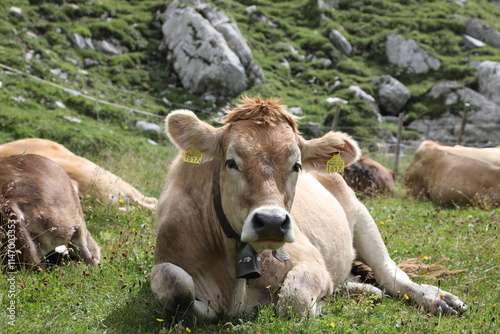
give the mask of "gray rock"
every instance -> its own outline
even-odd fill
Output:
[[[257,7],[256,5],[252,5],[248,7],[247,7],[244,12],[245,14],[250,15],[256,12],[257,11]]]
[[[66,109],[66,107],[64,103],[60,101],[56,101],[55,104],[58,108],[62,109]]]
[[[222,12],[215,9],[211,4],[202,3],[197,6],[197,8],[203,16],[209,20],[213,27],[223,35],[229,47],[236,53],[247,72],[249,78],[254,85],[258,85],[263,84],[265,79],[262,70],[254,61],[249,45],[243,37],[237,25],[229,19],[229,17]]]
[[[429,69],[438,70],[441,65],[440,61],[429,54],[423,49],[412,39],[406,40],[402,36],[394,34],[390,34],[387,39],[386,44],[386,55],[389,62],[405,69],[410,72],[423,74],[428,73]]]
[[[164,98],[163,96],[162,101],[166,106],[171,107],[173,105],[171,101],[169,101],[165,96]]]
[[[33,58],[35,55],[35,51],[33,50],[28,50],[30,51],[26,52],[25,57],[26,62],[30,62]]]
[[[494,29],[487,24],[477,20],[471,19],[466,23],[465,33],[483,42],[496,47],[500,47],[500,31]]]
[[[168,55],[167,59],[172,63],[174,69],[179,77],[184,88],[200,95],[208,92],[218,96],[235,96],[247,89],[247,79],[242,61],[231,48],[221,32],[212,25],[210,21],[190,6],[178,1],[173,1],[162,16],[164,22],[162,28],[163,35],[162,48],[167,50]],[[224,20],[220,18],[211,18],[217,25],[222,26]],[[209,16],[214,12],[205,8]],[[246,64],[251,62],[245,57]]]
[[[333,8],[338,9],[339,7],[339,0],[317,0],[317,4],[318,8]]]
[[[332,29],[329,34],[329,38],[337,49],[343,53],[348,56],[350,55],[352,51],[352,47],[350,43],[338,30],[334,29]]]
[[[478,81],[478,88],[479,92],[492,101],[500,106],[500,62],[485,61],[481,62],[476,73],[476,78]]]
[[[65,119],[69,121],[74,123],[81,124],[82,122],[82,120],[78,118],[70,116],[64,116],[64,120]]]
[[[289,107],[288,110],[291,114],[296,115],[302,115],[303,113],[303,111],[301,107]]]
[[[85,58],[84,61],[84,66],[86,67],[90,67],[99,65],[100,63],[96,60],[89,58]]]
[[[328,97],[326,100],[327,103],[337,103],[348,104],[348,101],[345,100],[337,97]]]
[[[110,40],[96,41],[94,42],[95,48],[95,50],[100,52],[103,53],[111,55],[117,55],[129,52],[128,48],[121,46],[119,41],[115,39],[111,38]]]
[[[372,112],[378,122],[382,122],[383,121],[383,117],[381,116],[379,108],[374,97],[370,95],[361,89],[359,86],[351,85],[349,89],[354,91],[355,93],[354,98],[359,100],[363,100],[369,103],[372,107]]]
[[[456,82],[445,81],[435,85],[427,95],[431,98],[438,99],[443,102],[443,109],[446,110],[440,118],[434,119],[425,118],[413,121],[408,128],[414,130],[423,134],[426,139],[430,139],[447,144],[456,144],[463,117],[463,112],[457,114],[457,110],[468,108],[467,121],[463,137],[462,144],[468,144],[489,145],[492,143],[498,145],[500,139],[500,106],[489,100],[484,96],[471,89],[459,86]]]
[[[464,47],[469,49],[478,48],[484,47],[486,44],[479,40],[468,35],[463,34],[464,43]]]
[[[18,7],[14,7],[14,6],[9,8],[9,12],[11,13],[19,18],[23,18],[22,9]]]
[[[139,121],[136,123],[136,127],[143,132],[147,133],[151,133],[152,132],[160,134],[162,133],[161,128],[158,124],[152,123],[145,121]]]
[[[378,91],[380,103],[383,108],[388,114],[393,115],[397,115],[403,108],[411,97],[411,94],[405,86],[400,82],[391,76],[385,75],[375,79],[371,82],[379,86],[379,91]]]
[[[323,135],[323,131],[321,125],[318,124],[313,122],[310,122],[302,126],[300,126],[300,131],[304,134],[312,137],[315,138],[321,137]]]
[[[70,34],[69,37],[74,47],[78,48],[79,49],[88,49],[95,50],[92,39],[87,37],[84,37],[78,34]]]

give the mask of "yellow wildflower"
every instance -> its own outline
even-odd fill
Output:
[[[395,253],[396,253],[399,251],[397,250],[392,251]]]
[[[439,295],[442,297],[446,296],[445,295],[442,291]]]
[[[405,300],[409,300],[410,299],[408,295],[407,294],[403,294],[405,295],[403,296]]]
[[[123,199],[119,199],[118,201],[121,205],[122,203],[123,205],[124,201]]]
[[[333,328],[335,325],[332,321],[329,325],[329,326]]]
[[[387,219],[386,222],[392,222],[392,219]]]
[[[164,319],[157,318],[156,320],[159,322],[164,322]]]
[[[191,329],[188,327],[187,328],[186,326],[185,331],[189,333],[191,332]]]
[[[382,221],[381,220],[380,224],[383,225],[386,223]]]
[[[423,256],[423,260],[427,261],[428,260],[430,259],[426,256]]]

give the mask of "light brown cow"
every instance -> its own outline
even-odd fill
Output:
[[[2,255],[9,269],[20,264],[44,267],[43,258],[56,250],[61,253],[70,252],[70,254],[83,259],[88,264],[97,264],[100,259],[100,249],[86,228],[82,210],[78,196],[66,172],[56,164],[44,156],[30,155],[15,155],[7,157],[0,157],[0,217],[2,221],[0,233],[2,241]]]
[[[500,150],[495,148],[485,149],[466,148],[461,146],[451,147],[427,140],[420,145],[405,175],[405,185],[413,196],[428,198],[434,202],[444,205],[462,205],[466,204],[494,206],[500,205],[500,163],[496,163],[500,160]]]
[[[367,157],[362,156],[358,161],[347,167],[342,175],[348,185],[355,190],[360,192],[368,196],[374,196],[383,194],[392,195],[394,194],[396,175],[394,172],[376,161]]]
[[[82,157],[76,155],[67,149],[62,145],[46,139],[30,138],[7,143],[0,145],[0,156],[7,156],[21,154],[35,154],[43,156],[55,162],[67,172],[76,188],[81,195],[85,195],[93,191],[93,195],[95,195],[106,202],[115,203],[120,199],[130,200],[138,204],[151,210],[156,210],[157,198],[146,197],[135,188],[117,176],[96,165],[96,164]]]
[[[455,314],[468,308],[459,298],[434,286],[416,284],[391,260],[373,219],[339,174],[325,172],[341,158],[348,165],[360,157],[357,143],[345,134],[331,132],[318,139],[306,140],[299,136],[295,119],[278,100],[243,98],[242,103],[225,116],[225,127],[215,128],[201,121],[191,111],[181,110],[170,113],[165,122],[170,139],[184,152],[172,163],[156,214],[157,241],[151,279],[152,292],[166,311],[183,315],[190,321],[215,321],[222,316],[234,316],[241,312],[253,312],[258,305],[276,301],[280,312],[319,313],[321,298],[333,294],[334,287],[343,286],[350,290],[364,289],[373,293],[381,293],[378,289],[348,281],[353,260],[359,259],[373,268],[377,282],[389,295],[402,297],[406,294],[416,303],[435,313]]]
[[[495,148],[491,147],[485,148],[478,148],[462,146],[461,145],[449,146],[437,143],[429,140],[430,141],[425,141],[425,145],[437,147],[443,151],[457,155],[465,156],[474,158],[482,160],[493,163],[493,164],[500,165],[500,148]]]

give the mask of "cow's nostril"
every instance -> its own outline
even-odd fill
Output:
[[[288,230],[290,229],[291,225],[290,217],[287,215],[286,214],[285,219],[282,224],[281,227],[282,232],[284,233]]]
[[[257,215],[256,213],[253,220],[254,228],[256,229],[260,229],[264,228],[266,219],[266,215],[261,214],[257,213]]]

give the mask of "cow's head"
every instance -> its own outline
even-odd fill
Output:
[[[357,143],[344,133],[331,132],[319,139],[305,140],[299,135],[295,117],[288,113],[284,105],[280,105],[277,99],[268,100],[243,98],[240,105],[228,112],[224,120],[225,126],[217,128],[199,120],[192,112],[185,110],[174,111],[166,118],[166,126],[169,137],[182,151],[197,150],[203,154],[204,160],[213,159],[220,159],[220,183],[222,207],[231,226],[241,237],[241,241],[250,243],[258,253],[266,249],[278,249],[285,243],[294,241],[293,223],[289,213],[292,205],[298,176],[302,169],[313,169],[325,171],[327,162],[335,153],[340,152],[341,157],[347,165],[357,160],[360,153]]]

